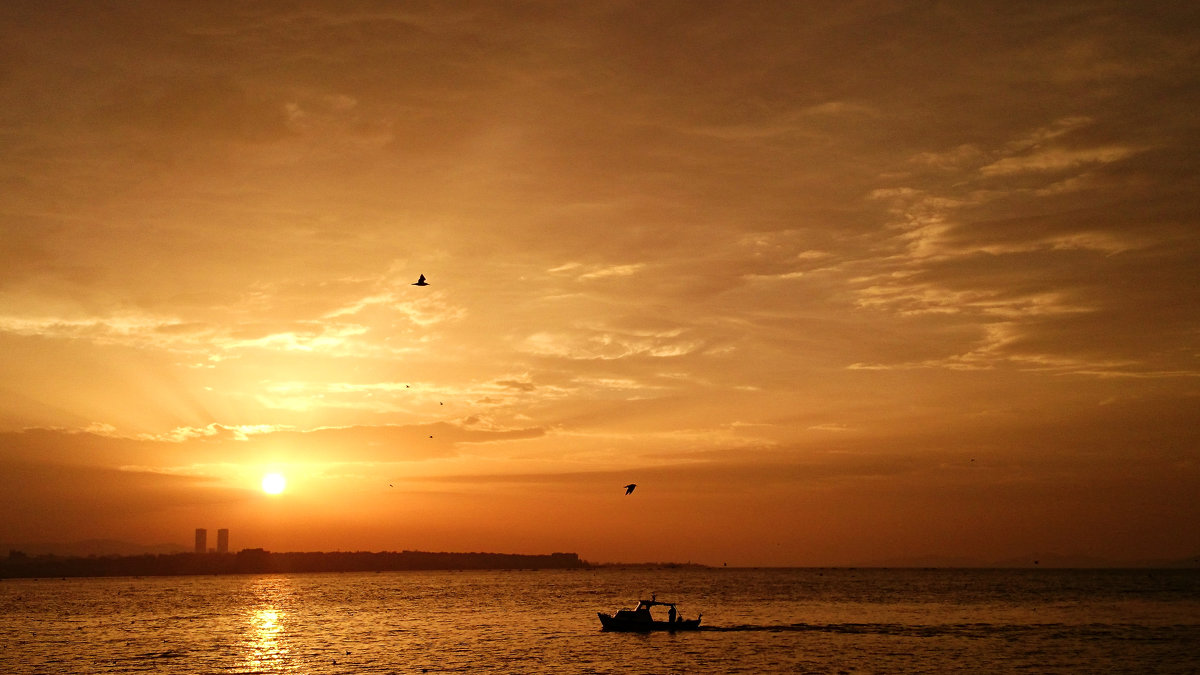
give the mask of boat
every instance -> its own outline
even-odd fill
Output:
[[[659,601],[653,595],[651,600],[641,600],[634,609],[622,609],[612,614],[597,612],[604,631],[623,631],[634,632],[699,630],[702,615],[698,615],[695,619],[685,619],[679,614],[675,603]],[[668,607],[668,620],[656,619],[650,610],[655,607]]]

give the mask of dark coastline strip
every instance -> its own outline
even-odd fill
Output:
[[[589,566],[574,553],[533,554],[459,553],[409,551],[395,552],[271,552],[260,549],[247,549],[234,554],[201,554],[189,553],[154,555],[85,557],[38,556],[11,555],[0,561],[0,578],[96,577],[113,576],[166,576],[268,573],[349,572],[425,570],[581,569]]]

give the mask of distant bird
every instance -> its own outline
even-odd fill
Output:
[[[632,483],[625,486],[624,486],[626,490],[625,495],[629,495],[633,492],[637,485],[634,483]]]
[[[416,282],[410,285],[425,286],[430,285],[426,281],[425,275],[421,274]]]

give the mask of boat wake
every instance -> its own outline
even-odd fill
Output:
[[[699,630],[713,632],[824,632],[847,633],[898,633],[910,631],[915,627],[896,624],[817,624],[795,623],[793,624],[771,624],[765,625],[743,624],[727,626],[701,626]]]
[[[813,632],[859,634],[920,635],[938,635],[950,633],[960,633],[968,629],[993,630],[997,627],[991,624],[937,625],[917,625],[870,623],[818,624],[795,623],[793,624],[774,624],[762,625],[744,624],[728,626],[701,626],[699,630],[717,632]]]
[[[917,625],[890,623],[856,623],[822,624],[795,623],[762,625],[700,626],[699,631],[716,632],[802,632],[877,635],[930,638],[941,637],[972,638],[991,638],[1002,637],[1010,639],[1032,636],[1060,638],[1068,637],[1102,639],[1150,640],[1185,632],[1188,627],[1180,626],[1151,627],[1122,624],[1093,624],[1075,625],[1057,623],[1035,624],[1008,624],[974,623],[927,625]]]
[[[186,657],[188,653],[184,650],[171,649],[160,652],[150,652],[127,657],[117,660],[136,661],[176,658]]]

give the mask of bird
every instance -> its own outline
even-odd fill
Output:
[[[430,285],[426,281],[425,275],[421,274],[418,280],[410,285],[421,286],[425,286]]]
[[[634,483],[632,483],[625,486],[624,486],[626,490],[625,495],[629,495],[633,492],[637,485]]]

